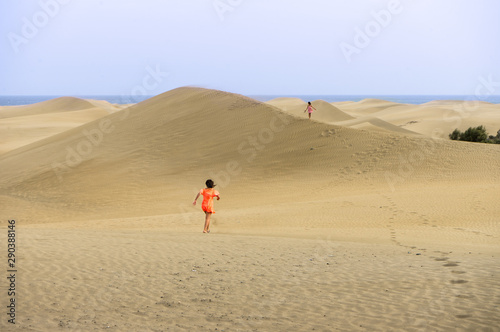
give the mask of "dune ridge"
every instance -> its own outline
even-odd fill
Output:
[[[342,111],[338,108],[322,100],[316,100],[311,102],[317,110],[313,119],[317,119],[322,122],[329,123],[354,119],[355,118],[351,116]],[[284,97],[280,98],[277,98],[266,102],[266,104],[274,106],[279,108],[286,113],[300,118],[304,118],[304,111],[307,107],[307,103],[297,98],[291,98]]]
[[[79,98],[69,97],[62,97],[30,105],[18,106],[0,106],[0,155],[7,152],[79,126],[117,111],[124,108],[123,106],[113,105],[106,101],[102,101],[84,100]]]
[[[388,102],[382,100],[372,99],[366,99],[357,103],[350,102],[334,103],[328,103],[322,100],[315,100],[312,103],[317,110],[313,114],[312,120],[330,124],[334,124],[346,127],[350,127],[356,129],[368,130],[380,132],[394,132],[412,135],[419,135],[411,130],[400,128],[392,124],[374,116],[373,114],[380,111],[397,105],[396,103]],[[277,98],[267,102],[267,104],[275,106],[279,108],[283,111],[303,119],[303,111],[306,106],[305,102],[297,98]],[[350,107],[354,104],[356,104],[357,113],[349,113]],[[363,106],[367,104],[371,105],[369,107]],[[359,114],[361,108],[364,110]]]
[[[12,117],[51,113],[81,110],[96,107],[90,102],[81,98],[71,97],[61,97],[29,105],[11,106],[0,106],[0,119]]]
[[[376,118],[390,124],[430,137],[448,138],[448,134],[457,128],[463,131],[470,127],[476,127],[483,124],[491,134],[495,134],[500,128],[500,118],[498,115],[500,111],[500,105],[481,101],[434,101],[419,105],[401,104],[374,99],[365,99],[358,102],[332,103],[340,109],[356,118]]]

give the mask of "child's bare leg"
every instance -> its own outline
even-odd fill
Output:
[[[309,113],[309,120],[311,117],[311,113]]]
[[[210,218],[212,213],[208,212],[204,212],[206,213],[205,224],[204,228],[203,233],[208,233],[209,231],[210,222]]]

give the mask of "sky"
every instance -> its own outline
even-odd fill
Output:
[[[500,95],[500,5],[497,0],[185,0],[0,0],[0,95],[155,95],[182,86],[196,86],[252,95],[473,95],[481,84],[491,94]]]

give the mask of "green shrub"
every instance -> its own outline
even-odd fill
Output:
[[[449,133],[449,138],[453,140],[457,140],[474,142],[489,143],[500,144],[500,130],[498,131],[496,136],[488,136],[487,132],[485,127],[481,125],[477,127],[469,127],[466,131],[462,132],[456,128],[450,135]]]
[[[482,142],[482,143],[486,142],[488,136],[485,128],[482,125],[475,128],[470,127],[464,132],[460,135],[460,140],[464,141],[477,142]]]
[[[461,133],[460,130],[456,129],[450,134],[449,133],[449,138],[453,140],[459,140],[460,138]]]

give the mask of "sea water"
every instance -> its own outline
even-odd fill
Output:
[[[53,95],[37,96],[27,95],[25,96],[0,96],[0,106],[28,105],[53,99],[64,96],[58,95]],[[104,100],[109,102],[113,104],[131,104],[141,102],[154,96],[132,96],[132,97],[121,95],[85,95],[83,96],[70,96],[83,99]]]
[[[454,100],[477,101],[483,101],[498,104],[500,103],[500,96],[491,96],[479,98],[475,96],[445,95],[248,95],[252,98],[264,102],[281,97],[289,97],[302,99],[304,101],[323,100],[327,102],[358,101],[368,98],[380,99],[398,103],[409,104],[421,104],[436,100]],[[0,96],[0,106],[28,105],[53,99],[61,96],[53,96]],[[74,96],[83,99],[105,100],[113,104],[126,104],[137,103],[150,98],[154,96],[137,96],[129,97],[121,95],[87,95],[83,96]]]
[[[421,104],[437,100],[449,100],[472,101],[483,101],[496,104],[500,103],[500,96],[491,96],[479,98],[475,96],[451,95],[263,95],[259,96],[248,96],[263,102],[271,100],[275,98],[284,97],[289,97],[302,99],[304,101],[323,100],[330,103],[335,102],[351,101],[356,102],[367,98],[374,99],[378,99],[405,104]]]

